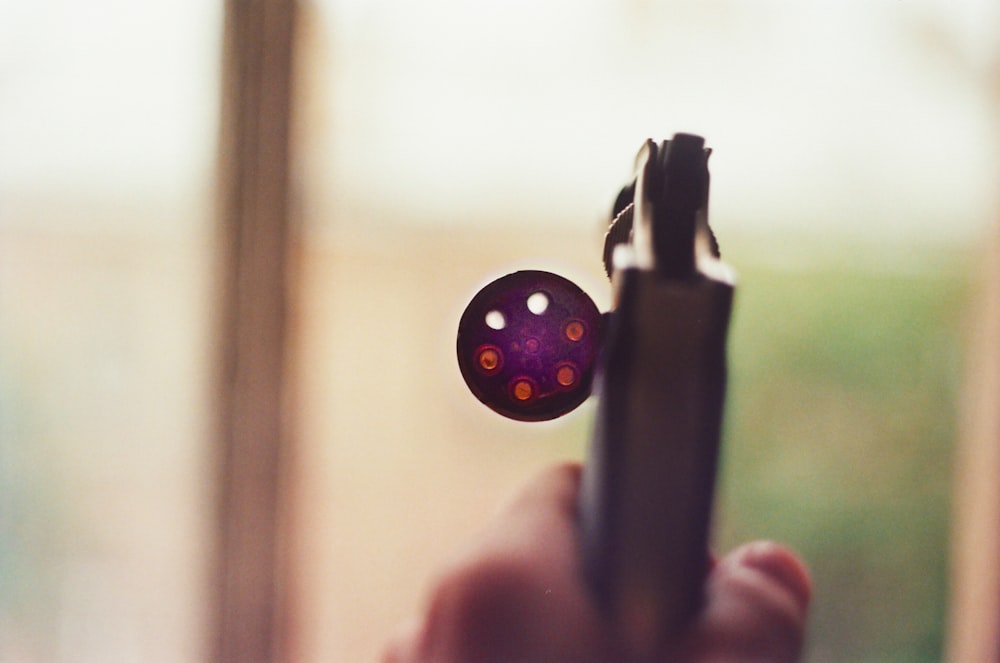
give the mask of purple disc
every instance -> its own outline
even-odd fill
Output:
[[[495,280],[479,291],[466,308],[460,320],[457,341],[458,362],[465,382],[477,398],[496,412],[513,419],[524,421],[540,421],[556,418],[574,409],[589,396],[597,357],[603,333],[603,318],[591,299],[571,281],[549,272],[531,270],[515,272]]]

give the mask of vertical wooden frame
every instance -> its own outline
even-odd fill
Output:
[[[965,385],[961,434],[956,448],[951,561],[951,599],[946,659],[954,662],[1000,663],[1000,227],[994,234],[987,258],[985,284],[979,296],[966,362],[967,381]]]
[[[246,663],[289,660],[287,548],[290,506],[284,501],[281,488],[287,478],[291,450],[288,357],[289,287],[293,232],[290,216],[290,193],[293,49],[296,2],[292,0],[225,0],[219,167],[219,297],[217,350],[216,451],[216,529],[213,570],[213,619],[208,656],[217,663]]]

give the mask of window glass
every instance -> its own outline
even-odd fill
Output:
[[[396,623],[418,610],[433,572],[513,488],[550,460],[584,455],[593,403],[549,424],[517,424],[489,412],[465,389],[454,357],[455,332],[462,309],[481,285],[516,268],[549,269],[577,281],[607,311],[609,296],[599,260],[604,219],[642,141],[684,131],[703,134],[713,148],[711,215],[724,255],[740,276],[730,347],[732,371],[716,537],[720,549],[753,537],[782,538],[800,549],[813,567],[818,586],[808,660],[939,660],[944,623],[946,538],[953,421],[969,281],[979,239],[994,220],[997,147],[994,86],[998,16],[992,3],[718,1],[694,4],[606,0],[485,3],[329,0],[310,7],[302,67],[302,208],[307,229],[299,338],[302,384],[302,647],[311,660],[371,660]]]
[[[0,659],[7,661],[195,661],[203,655],[208,514],[206,421],[211,191],[217,113],[220,6],[198,2],[136,3],[114,0],[80,3],[55,1],[0,4],[0,364]]]

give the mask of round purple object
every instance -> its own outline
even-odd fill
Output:
[[[460,318],[457,342],[458,362],[464,379],[475,397],[495,411],[514,420],[539,421],[556,418],[574,409],[589,396],[597,357],[603,334],[603,318],[592,300],[571,281],[549,272],[529,270],[512,273],[493,281],[476,294]]]

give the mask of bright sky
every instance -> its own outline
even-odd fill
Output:
[[[1000,26],[996,4],[987,0],[884,0],[657,2],[650,0],[513,0],[501,4],[460,0],[324,0],[320,5],[322,43],[309,78],[321,87],[312,93],[326,115],[307,148],[319,191],[330,192],[335,206],[377,214],[401,205],[418,217],[460,222],[478,205],[537,222],[589,221],[607,205],[642,139],[686,131],[704,134],[713,148],[713,217],[717,223],[748,223],[777,228],[790,224],[830,230],[936,236],[948,220],[947,234],[975,235],[991,220],[998,170],[997,110],[988,83]],[[0,2],[0,196],[162,199],[204,191],[214,159],[220,7],[198,0],[146,4],[124,0]]]

